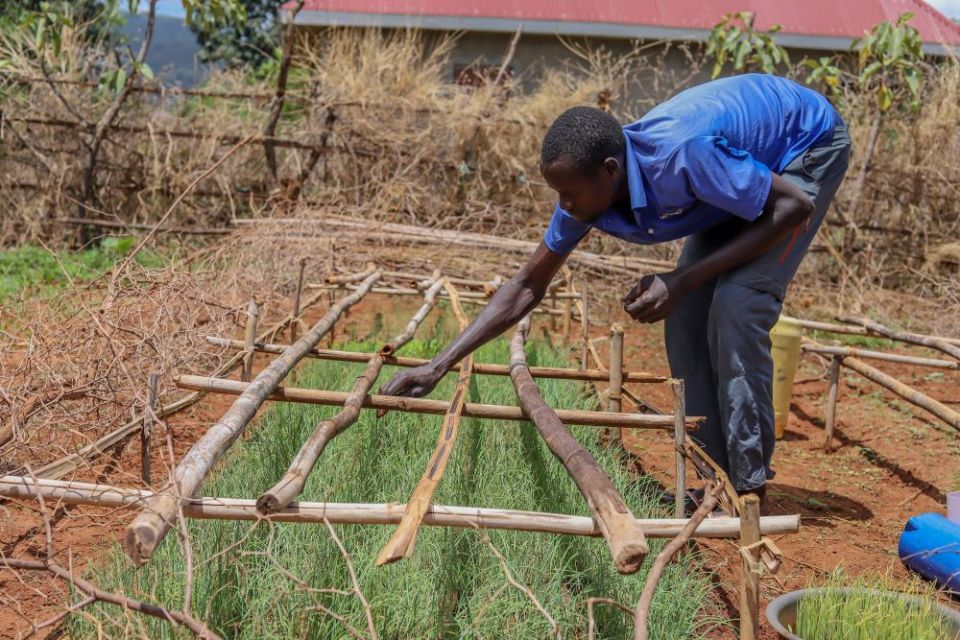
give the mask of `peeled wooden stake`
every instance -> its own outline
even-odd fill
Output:
[[[433,495],[441,479],[457,439],[460,423],[466,403],[472,371],[473,354],[471,353],[463,361],[453,396],[444,418],[436,447],[422,476],[409,499],[400,523],[388,542],[379,553],[376,564],[382,566],[412,555],[420,525],[432,502]],[[469,320],[462,309],[457,289],[446,280],[445,286],[450,298],[451,306],[458,321],[460,331],[466,330]]]
[[[524,344],[531,323],[528,316],[519,325],[511,343],[511,375],[523,410],[539,431],[548,447],[566,469],[587,501],[609,547],[617,570],[625,575],[638,571],[649,550],[642,529],[612,482],[587,449],[572,436],[553,409],[543,399],[527,367]]]
[[[348,308],[359,301],[381,276],[379,271],[368,269],[368,274],[360,289],[333,306],[315,326],[258,374],[223,415],[189,451],[172,472],[169,493],[157,494],[145,504],[144,509],[126,529],[125,542],[126,552],[134,563],[140,565],[149,560],[156,547],[174,525],[179,507],[198,490],[203,480],[217,462],[240,435],[262,405],[278,387],[284,378],[292,369],[320,340],[330,329],[337,318]]]

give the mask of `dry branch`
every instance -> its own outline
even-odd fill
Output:
[[[832,345],[816,345],[806,340],[802,346],[803,350],[808,352],[841,357],[852,356],[860,358],[871,359],[935,368],[960,369],[960,362],[940,359],[918,357],[894,353],[890,353],[872,350]]]
[[[879,323],[866,318],[858,317],[845,316],[837,318],[840,321],[864,327],[869,333],[895,340],[927,347],[941,351],[960,360],[960,346],[956,346],[944,339],[905,332],[895,331]]]
[[[415,547],[419,526],[431,503],[433,495],[442,477],[457,439],[461,419],[467,399],[472,372],[473,354],[466,355],[462,363],[453,395],[441,426],[436,447],[424,472],[407,503],[403,518],[391,537],[378,555],[376,562],[378,567],[411,556]],[[449,295],[452,309],[457,320],[461,332],[465,330],[470,321],[462,309],[457,289],[448,281],[444,281],[444,286]]]
[[[723,489],[721,485],[714,485],[708,482],[705,492],[705,498],[680,533],[669,542],[656,557],[647,576],[642,592],[635,610],[635,640],[647,640],[649,636],[647,625],[648,616],[657,585],[667,565],[671,560],[687,543],[693,535],[696,529],[713,510],[717,504],[719,496]]]
[[[834,333],[865,336],[872,334],[869,330],[863,326],[859,325],[839,324],[817,321],[785,317],[796,322],[804,329]],[[960,338],[956,338],[912,333],[902,333],[913,341],[912,344],[917,344],[916,339],[928,338],[946,342],[952,345],[960,345]]]
[[[548,447],[568,472],[587,501],[594,516],[600,525],[618,571],[625,574],[636,572],[649,551],[643,532],[612,482],[593,457],[568,431],[559,415],[543,399],[527,367],[524,345],[530,324],[528,315],[519,325],[511,343],[511,376],[524,412],[535,425]]]
[[[556,411],[564,423],[592,426],[673,430],[674,419],[671,415],[618,414],[594,411],[562,409]],[[439,400],[370,394],[364,400],[363,407],[369,409],[399,410],[425,414],[444,415],[451,403]],[[269,399],[332,406],[342,405],[350,394],[343,392],[279,386],[269,395]],[[252,384],[220,378],[187,375],[180,375],[173,380],[179,388],[232,395],[242,395]],[[465,403],[463,415],[467,417],[501,420],[524,421],[528,419],[520,407],[474,403]],[[688,417],[688,427],[693,429],[700,418]]]
[[[363,373],[358,377],[344,403],[341,411],[331,418],[322,420],[294,458],[284,476],[273,487],[262,494],[257,501],[257,509],[264,514],[274,513],[288,506],[303,490],[308,476],[326,445],[343,430],[354,423],[359,416],[364,399],[377,380],[384,363],[384,357],[374,356],[369,361]],[[428,291],[424,303],[407,326],[406,331],[390,342],[395,350],[411,339],[415,330],[435,304],[436,293],[443,283],[438,274],[435,283]]]
[[[257,511],[256,502],[251,499],[192,497],[184,500],[183,513],[188,518],[301,523],[323,523],[325,519],[335,524],[396,525],[400,520],[405,508],[403,504],[364,504],[309,502],[296,502],[275,514],[264,516]],[[502,509],[435,505],[430,506],[423,522],[433,526],[518,530],[596,537],[602,536],[602,530],[592,517]],[[17,499],[34,499],[40,494],[61,504],[88,505],[118,508],[136,508],[158,495],[148,490],[116,487],[100,484],[39,479],[34,483],[32,479],[24,476],[1,476],[0,481],[0,496]],[[720,538],[737,538],[740,534],[739,518],[719,517],[706,520],[696,528],[695,537]],[[642,519],[636,521],[649,538],[668,538],[676,536],[689,520],[683,519]],[[800,519],[798,515],[762,517],[760,521],[763,536],[798,532]]]
[[[258,375],[231,407],[190,450],[171,474],[171,493],[156,496],[146,505],[144,510],[127,528],[125,542],[127,554],[137,565],[148,561],[156,546],[171,528],[179,506],[185,498],[194,494],[207,474],[249,423],[258,410],[298,361],[310,351],[330,329],[342,313],[361,299],[380,277],[380,272],[374,271],[363,283],[364,288],[348,296],[332,307],[316,325]]]

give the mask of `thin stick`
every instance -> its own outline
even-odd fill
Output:
[[[680,518],[684,517],[685,513],[686,485],[686,460],[685,456],[686,446],[686,431],[683,417],[686,411],[685,398],[685,384],[683,379],[672,379],[671,386],[673,397],[675,460],[676,487],[675,498],[675,517]]]
[[[304,282],[304,275],[307,259],[305,256],[300,258],[297,285],[294,302],[293,311],[293,319],[290,325],[290,343],[296,342],[300,322],[301,304],[301,299]]]
[[[802,328],[819,331],[843,334],[870,336],[870,332],[865,327],[856,325],[846,325],[816,321],[794,318],[790,318],[798,323]],[[930,338],[946,342],[953,345],[960,345],[960,338],[955,338],[912,333],[906,333],[902,334],[917,338]]]
[[[607,410],[614,413],[620,413],[622,409],[623,363],[624,329],[619,323],[611,326],[610,341],[610,359],[609,370],[608,403]],[[611,434],[614,441],[622,442],[622,432],[618,429],[613,429]]]
[[[843,356],[838,355],[834,355],[831,360],[829,375],[829,389],[826,406],[825,415],[825,428],[824,449],[829,453],[832,449],[832,444],[835,425],[836,413],[841,367],[843,360]]]
[[[297,502],[275,514],[264,516],[258,512],[256,502],[251,499],[193,497],[184,499],[183,512],[187,518],[322,524],[325,518],[335,524],[397,525],[406,507],[402,504],[360,504],[313,502]],[[432,526],[516,530],[595,537],[602,536],[601,526],[591,517],[501,509],[439,505],[433,504],[428,510],[422,523]],[[0,496],[16,499],[36,499],[38,493],[61,504],[89,505],[117,508],[137,508],[160,494],[144,489],[115,487],[108,485],[37,478],[35,485],[31,478],[23,476],[1,476],[0,481]],[[706,520],[697,527],[694,537],[717,538],[737,538],[740,534],[739,518],[719,517]],[[677,535],[689,520],[683,519],[642,519],[636,521],[648,538],[669,538]],[[799,515],[761,517],[761,534],[766,535],[796,533],[799,529]]]
[[[473,353],[464,357],[453,396],[443,420],[435,449],[425,470],[409,499],[402,520],[387,543],[381,550],[376,561],[377,566],[392,563],[413,554],[420,525],[432,501],[433,496],[440,482],[456,442],[469,388],[472,372]],[[461,332],[469,326],[469,320],[461,307],[457,289],[448,281],[444,281],[444,286],[449,294],[452,308]]]
[[[612,482],[587,449],[570,434],[559,415],[543,399],[527,367],[524,345],[530,323],[528,315],[518,326],[511,343],[511,376],[524,412],[534,424],[548,447],[568,472],[587,501],[593,515],[600,525],[618,571],[625,574],[636,572],[649,551],[643,532]]]
[[[760,541],[760,511],[759,498],[753,494],[746,494],[741,497],[741,533],[740,538],[741,560],[740,609],[740,640],[757,640],[759,636],[759,625],[760,572],[759,551],[754,545]]]
[[[587,294],[587,287],[583,286],[581,292],[581,302],[580,302],[582,342],[581,369],[586,369],[588,364],[589,350],[589,300]]]
[[[946,340],[940,338],[904,332],[895,331],[879,323],[866,318],[846,316],[837,318],[842,322],[861,325],[870,333],[898,341],[927,347],[941,351],[960,360],[960,347],[950,343]]]
[[[672,559],[688,542],[698,527],[717,505],[719,495],[722,490],[722,486],[708,482],[705,492],[705,498],[680,533],[667,544],[654,560],[635,610],[635,629],[634,636],[635,640],[647,640],[649,636],[647,621],[648,616],[657,585],[667,565]]]
[[[343,409],[333,417],[320,421],[292,461],[286,473],[273,487],[261,494],[257,501],[257,509],[264,514],[274,513],[286,507],[302,492],[308,477],[325,447],[331,440],[357,420],[364,398],[376,382],[384,363],[384,357],[374,356],[369,361],[363,373],[358,378],[343,404]],[[394,349],[399,348],[411,339],[417,327],[434,305],[436,292],[443,284],[438,272],[436,284],[428,290],[424,304],[414,316],[415,324],[408,324],[405,332],[393,340]]]
[[[546,378],[591,381],[609,381],[609,372],[602,369],[589,369],[542,367],[530,367],[531,374],[536,378]],[[336,361],[365,363],[378,354],[326,349],[313,349],[307,357]],[[669,381],[668,377],[641,371],[624,371],[623,382],[640,383],[661,383]],[[509,366],[493,363],[474,363],[474,373],[479,374],[508,376]],[[428,359],[394,356],[388,356],[385,364],[401,367],[416,367],[428,363]],[[244,347],[244,342],[212,336],[206,338],[210,344],[242,351]],[[281,353],[290,345],[256,342],[254,349],[266,353]],[[459,363],[450,367],[449,372],[460,371]]]
[[[155,373],[151,373],[148,377],[148,406],[145,408],[141,433],[141,476],[143,484],[148,486],[151,481],[151,443],[157,397],[157,390],[159,374]]]
[[[150,500],[140,515],[127,527],[125,541],[127,555],[138,565],[148,561],[156,546],[170,530],[182,500],[194,494],[206,476],[253,418],[257,411],[299,360],[303,358],[331,328],[336,319],[347,309],[359,301],[380,277],[380,271],[374,271],[364,282],[365,289],[355,292],[330,309],[313,328],[257,375],[231,407],[185,455],[171,475],[174,491],[170,494],[159,495]]]
[[[556,411],[564,423],[588,426],[673,430],[674,419],[671,415],[618,414],[596,411],[561,409]],[[424,414],[445,415],[450,406],[450,402],[439,400],[370,394],[364,399],[363,408],[398,410]],[[343,405],[349,394],[344,392],[277,386],[267,399],[332,406]],[[174,378],[176,386],[186,389],[231,395],[240,395],[256,384],[220,378],[186,375]],[[473,403],[465,403],[463,414],[467,417],[519,421],[528,420],[521,407]],[[688,428],[694,428],[701,418],[688,416],[687,422]]]
[[[935,368],[960,369],[960,362],[940,359],[927,358],[856,348],[828,345],[815,345],[806,339],[801,347],[803,351],[824,355],[837,356],[852,356],[867,359],[872,359],[921,366]]]
[[[245,330],[245,338],[243,366],[240,379],[248,383],[252,378],[253,365],[255,352],[254,346],[259,315],[259,308],[255,300],[249,300],[246,314],[247,318]]]

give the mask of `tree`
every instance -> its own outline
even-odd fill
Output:
[[[726,13],[720,22],[713,27],[708,36],[705,56],[714,56],[712,78],[718,77],[723,71],[728,62],[732,64],[734,73],[744,73],[754,71],[773,73],[779,65],[789,65],[789,56],[786,50],[775,41],[773,35],[780,31],[781,25],[774,25],[766,32],[757,31],[754,27],[755,14],[751,12]]]
[[[202,48],[201,59],[206,62],[220,63],[230,67],[246,66],[255,68],[268,61],[276,58],[280,40],[279,10],[282,4],[281,0],[237,0],[246,14],[246,20],[225,22],[217,19],[206,19],[209,8],[205,3],[197,3],[195,20],[188,20]]]

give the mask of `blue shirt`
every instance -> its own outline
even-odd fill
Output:
[[[733,216],[752,221],[759,216],[769,194],[773,171],[779,173],[801,152],[832,135],[839,116],[823,95],[784,78],[763,74],[747,74],[713,81],[685,90],[651,110],[639,120],[623,128],[626,139],[626,167],[630,207],[611,207],[591,223],[578,221],[557,205],[543,240],[556,253],[567,254],[593,228],[630,242],[645,244],[665,242],[699,232]]]

